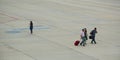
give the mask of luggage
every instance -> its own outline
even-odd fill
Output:
[[[78,46],[80,42],[80,40],[76,40],[74,43],[75,46]]]
[[[89,39],[92,39],[92,36],[89,36]]]

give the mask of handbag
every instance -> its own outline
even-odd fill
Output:
[[[89,39],[92,39],[92,36],[89,36]]]

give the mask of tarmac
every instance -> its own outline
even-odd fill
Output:
[[[118,0],[0,0],[0,60],[120,60],[120,32],[120,5],[120,1]],[[86,28],[87,28],[88,32],[88,37],[90,32],[96,26],[98,33],[96,34],[96,38],[97,44],[90,44],[91,40],[89,39],[87,40],[87,44],[85,47],[78,45],[80,46],[74,46],[74,43],[77,39],[81,41],[80,36],[81,29]],[[31,21],[33,21],[34,28],[33,30],[33,34],[30,34],[29,27],[30,20]]]

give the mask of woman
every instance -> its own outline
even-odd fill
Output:
[[[88,37],[87,30],[88,29],[84,28],[85,31],[84,32],[86,40],[88,40]]]
[[[33,23],[34,22],[30,21],[30,32],[32,35],[33,31]]]

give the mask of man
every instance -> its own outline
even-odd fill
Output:
[[[80,38],[81,36],[82,42],[80,44],[81,46],[85,46],[86,42],[85,35],[85,30],[83,28],[81,33],[80,34]]]
[[[96,45],[95,36],[97,32],[97,28],[93,28],[95,29],[90,32],[90,33],[92,37],[91,40],[92,38],[91,44],[93,44],[93,41]]]

